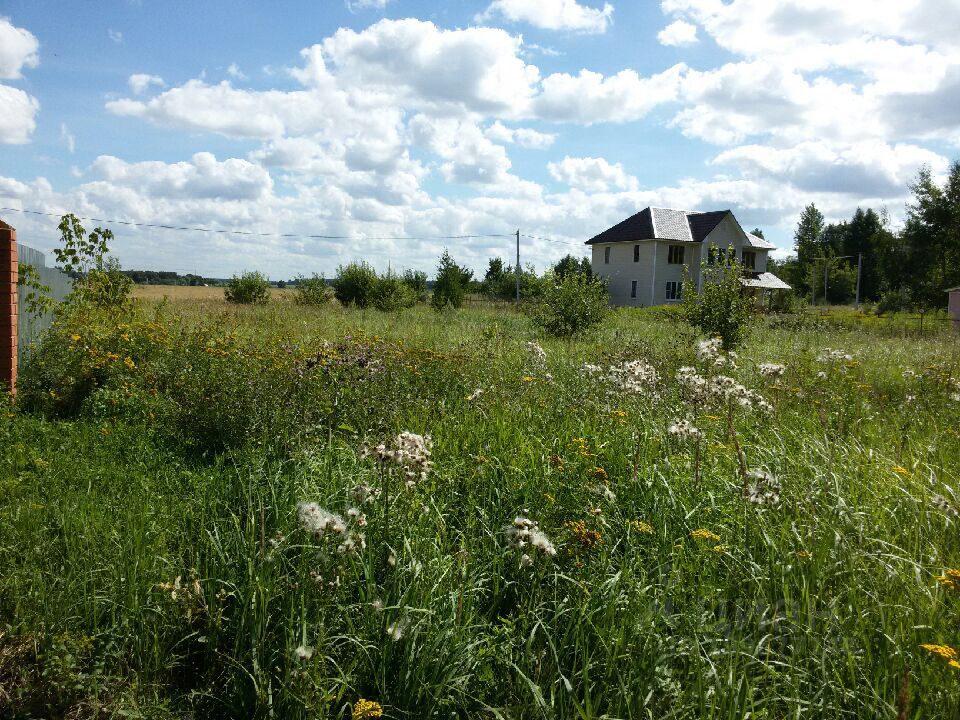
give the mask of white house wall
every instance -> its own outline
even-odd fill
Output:
[[[592,263],[593,273],[608,280],[611,305],[642,307],[677,302],[666,300],[666,282],[671,281],[682,282],[684,278],[684,268],[688,267],[695,281],[699,278],[700,257],[701,248],[698,243],[685,243],[646,240],[635,243],[625,242],[592,245]],[[685,249],[684,265],[668,263],[669,245],[683,245]],[[639,262],[634,262],[634,245],[640,245]],[[637,281],[637,298],[631,298],[632,281]],[[603,262],[606,247],[611,248],[609,265]]]
[[[767,272],[767,249],[751,248],[747,243],[746,236],[738,224],[731,215],[727,215],[707,236],[703,243],[705,253],[712,245],[716,245],[719,249],[724,250],[731,245],[735,247],[737,259],[742,262],[743,250],[756,252],[756,262],[754,270],[758,272]]]

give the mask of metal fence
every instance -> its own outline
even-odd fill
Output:
[[[39,340],[43,333],[53,322],[53,312],[31,313],[26,308],[25,297],[29,290],[19,285],[18,289],[18,364],[22,364],[29,351]],[[72,279],[58,269],[46,267],[44,254],[34,249],[18,243],[17,248],[18,263],[21,277],[23,276],[23,265],[30,265],[36,270],[41,283],[50,288],[50,294],[57,302],[63,299],[72,291]]]

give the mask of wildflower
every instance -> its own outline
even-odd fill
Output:
[[[555,547],[548,537],[540,530],[536,521],[531,520],[524,515],[519,515],[514,520],[505,530],[508,544],[515,549],[524,550],[528,547],[539,552],[545,556],[552,557],[556,555]]]
[[[623,363],[619,366],[610,366],[608,378],[616,387],[629,392],[640,394],[654,391],[660,380],[659,375],[654,367],[642,360],[639,359]]]
[[[301,660],[307,661],[311,659],[314,653],[314,649],[311,646],[301,645],[295,649],[294,653],[297,658]]]
[[[536,364],[540,365],[546,362],[547,356],[543,348],[535,341],[530,341],[526,343],[526,349],[528,354]]]
[[[71,334],[71,341],[74,342],[78,342],[81,340],[81,336],[77,334],[73,334],[72,336]]]
[[[706,363],[713,362],[719,357],[721,350],[721,340],[718,338],[699,341],[697,344],[696,354],[699,361]]]
[[[690,536],[696,539],[705,540],[710,540],[718,542],[721,540],[720,536],[713,532],[703,528],[694,530],[690,534]]]
[[[591,474],[595,479],[600,480],[606,481],[608,478],[608,474],[603,467],[596,467]]]
[[[466,401],[474,401],[480,397],[484,392],[482,388],[476,388],[473,392],[466,396]]]
[[[123,361],[125,366],[129,369],[133,369],[135,368],[135,364],[132,358],[128,356]]]
[[[382,612],[384,609],[384,604],[383,600],[379,599],[375,599],[375,600],[371,602],[371,606],[374,611],[378,613]]]
[[[362,505],[373,501],[379,492],[366,483],[361,483],[353,488],[350,493],[356,503]]]
[[[405,633],[408,622],[404,617],[387,626],[385,633],[388,638],[393,641],[396,642],[402,639]]]
[[[956,569],[947,569],[944,574],[936,577],[938,583],[950,589],[960,589],[960,570]]]
[[[535,378],[531,376],[527,375],[528,376],[524,376],[521,378],[522,382],[526,383],[530,383],[535,381]]]
[[[336,514],[328,512],[315,503],[309,502],[301,502],[298,506],[298,516],[301,526],[317,539],[328,533],[345,535],[347,528],[346,523],[342,517]]]
[[[669,426],[668,431],[670,435],[679,439],[684,442],[693,441],[699,441],[702,437],[702,432],[687,420],[678,420]]]
[[[806,559],[812,557],[811,553],[809,551],[805,550],[800,550],[795,553],[797,557]]]
[[[913,379],[917,377],[917,373],[911,369],[905,369],[902,373],[903,379],[908,381]]]
[[[895,465],[892,471],[902,476],[908,476],[911,474],[909,470],[899,465]]]
[[[389,441],[382,443],[372,450],[372,454],[382,466],[398,466],[406,480],[407,487],[411,487],[418,481],[425,480],[433,464],[430,459],[431,455],[432,441],[430,436],[423,436],[406,431],[399,434]]]
[[[571,534],[571,538],[580,548],[588,550],[603,543],[602,534],[597,531],[588,529],[583,520],[569,521],[565,524]]]
[[[932,502],[935,508],[948,515],[957,515],[959,510],[946,498],[936,493],[932,498]]]
[[[363,699],[359,699],[353,706],[352,711],[352,720],[366,720],[370,718],[378,718],[383,716],[383,710],[380,704],[376,702]]]
[[[930,644],[921,644],[920,647],[930,653],[941,657],[947,660],[957,660],[959,656],[957,650],[948,645]]]
[[[773,379],[781,377],[785,371],[785,366],[780,364],[770,363],[763,363],[758,366],[758,370],[760,374],[767,378]]]
[[[718,544],[713,547],[712,551],[717,554],[724,554],[729,551],[729,546],[723,545]]]
[[[746,499],[753,504],[776,507],[780,502],[780,485],[776,478],[768,472],[763,470],[754,470],[747,473],[749,483],[745,490]]]
[[[634,520],[631,522],[631,526],[634,531],[640,534],[653,534],[654,530],[652,526],[648,523],[644,521],[638,520]]]
[[[816,361],[822,363],[830,363],[843,361],[847,362],[851,362],[853,359],[851,355],[843,351],[829,348],[824,348],[817,356]]]
[[[603,368],[599,365],[588,363],[584,363],[581,367],[581,374],[589,379],[603,374]]]
[[[827,378],[827,373],[824,371],[818,371],[816,375],[817,379],[821,379],[822,380]]]

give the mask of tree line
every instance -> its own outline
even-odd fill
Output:
[[[860,300],[877,303],[884,310],[940,308],[946,305],[946,289],[960,285],[960,161],[954,161],[943,186],[936,182],[929,167],[922,168],[910,188],[913,197],[907,206],[905,223],[901,229],[893,231],[887,211],[858,208],[849,221],[827,224],[822,213],[812,203],[803,210],[794,237],[796,257],[776,265],[774,270],[803,297],[825,300],[831,303],[847,303],[856,297],[858,262],[862,264],[860,283]]]

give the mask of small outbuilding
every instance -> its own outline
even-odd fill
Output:
[[[960,287],[956,287],[951,289],[947,290],[948,296],[948,313],[952,321],[953,327],[955,331],[960,332]]]

